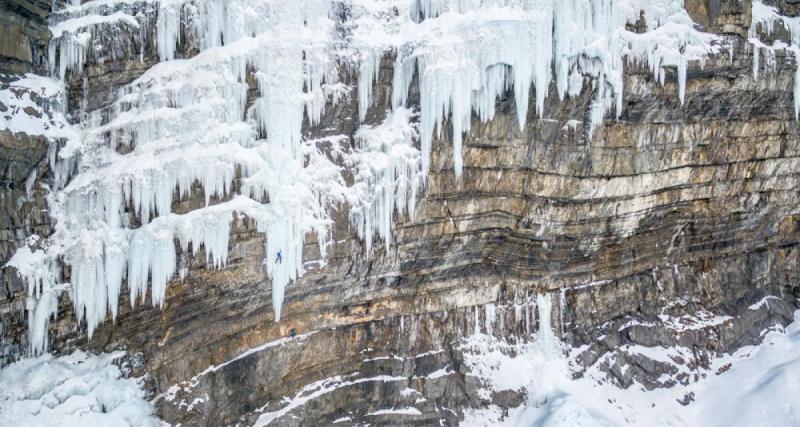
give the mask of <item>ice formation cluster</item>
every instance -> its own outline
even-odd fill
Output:
[[[303,273],[304,236],[314,233],[324,260],[331,224],[330,210],[347,205],[352,225],[370,253],[374,240],[391,245],[393,215],[412,215],[430,165],[432,143],[440,136],[451,135],[455,176],[462,175],[461,143],[473,119],[492,120],[498,97],[513,93],[520,128],[530,119],[529,103],[540,117],[551,86],[561,99],[589,90],[593,95],[590,130],[621,110],[625,67],[646,66],[661,83],[675,71],[683,100],[688,62],[701,61],[721,48],[719,37],[696,29],[680,0],[99,0],[85,3],[76,2],[54,13],[50,57],[53,78],[87,83],[85,65],[123,59],[145,61],[154,55],[160,61],[119,91],[111,104],[73,114],[77,132],[56,138],[61,147],[51,161],[57,176],[48,201],[56,232],[44,239],[33,235],[29,246],[21,248],[10,262],[28,285],[31,353],[46,351],[48,319],[56,314],[58,295],[66,290],[89,334],[109,316],[115,318],[124,281],[133,304],[145,299],[149,289],[151,304],[163,305],[168,282],[187,273],[180,254],[203,252],[210,267],[226,267],[231,228],[246,217],[266,236],[265,270],[271,283],[275,315],[279,320],[285,287]],[[381,122],[361,125],[352,141],[347,135],[313,139],[303,132],[304,126],[318,124],[327,106],[357,91],[359,121],[367,119],[382,60],[394,58],[390,114]],[[352,67],[358,74],[358,86],[352,89],[339,80],[341,67]],[[420,84],[420,106],[409,105],[409,89],[415,77]],[[175,202],[194,207],[175,212]]]

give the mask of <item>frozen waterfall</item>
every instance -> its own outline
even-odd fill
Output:
[[[395,216],[412,217],[430,165],[432,146],[437,139],[451,134],[455,176],[463,173],[462,144],[473,120],[491,121],[498,97],[512,93],[521,130],[530,118],[529,103],[541,117],[551,86],[560,98],[575,96],[588,88],[594,92],[591,129],[598,127],[611,110],[618,116],[622,106],[624,68],[631,64],[645,64],[662,84],[668,67],[677,71],[681,101],[685,93],[687,62],[702,60],[720,49],[721,39],[696,29],[679,0],[134,0],[98,0],[57,10],[51,29],[50,71],[60,81],[82,75],[91,60],[135,59],[144,62],[146,47],[154,44],[159,62],[118,92],[110,106],[82,113],[75,131],[66,141],[52,160],[57,180],[49,199],[56,232],[19,250],[9,263],[27,283],[31,353],[46,351],[48,319],[56,314],[58,296],[67,289],[79,320],[86,323],[89,336],[109,315],[115,319],[124,282],[132,305],[145,299],[149,287],[152,305],[163,306],[168,283],[179,275],[177,251],[196,254],[202,247],[208,267],[224,268],[228,262],[231,229],[243,216],[253,220],[266,241],[265,271],[271,283],[275,317],[279,321],[286,287],[303,274],[304,237],[314,232],[324,259],[332,224],[330,210],[347,205],[352,225],[370,253],[375,239],[390,247]],[[380,123],[363,124],[354,135],[318,141],[303,134],[304,123],[317,124],[327,105],[342,97],[341,66],[359,73],[358,92],[358,119],[366,119],[383,57],[394,56],[390,114]],[[189,201],[199,186],[203,201],[188,212],[173,212],[174,201]],[[409,90],[416,75],[422,94],[419,107],[409,105]],[[337,28],[339,7],[348,9],[346,34]],[[644,18],[646,29],[636,34],[626,27]],[[330,152],[320,149],[322,143],[345,145]],[[351,172],[352,182],[345,180],[343,171]]]

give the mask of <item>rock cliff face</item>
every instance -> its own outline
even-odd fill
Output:
[[[20,0],[9,0],[0,5],[0,14],[6,29],[0,37],[0,57],[2,61],[0,70],[13,73],[22,73],[34,70],[44,71],[46,63],[47,45],[51,35],[47,27],[47,17],[51,7],[50,2],[43,0],[24,1]]]
[[[34,178],[48,176],[49,166],[47,161],[48,145],[45,137],[12,131],[4,125],[0,135],[0,168],[2,179],[0,190],[0,262],[7,262],[17,247],[24,243],[26,238],[32,234],[48,235],[51,229],[49,216],[46,214],[44,192],[36,190],[29,198],[26,192],[26,182],[33,173]],[[47,44],[51,35],[46,25],[50,6],[46,1],[8,1],[0,5],[0,20],[4,28],[0,38],[0,85],[5,88],[10,80],[16,80],[18,74],[29,72],[45,73],[46,65]],[[8,277],[4,269],[0,274],[0,279],[3,283],[0,307],[0,336],[0,365],[5,365],[17,358],[24,350],[20,338],[25,332],[25,302],[14,279]],[[9,110],[5,102],[0,102],[3,114]],[[45,100],[33,99],[39,104]]]
[[[560,101],[554,83],[539,117],[532,102],[526,127],[519,129],[514,98],[510,92],[498,100],[496,116],[487,123],[474,116],[463,146],[463,177],[453,175],[453,132],[443,132],[434,146],[425,191],[418,197],[415,217],[396,218],[392,245],[366,252],[349,221],[346,205],[333,213],[332,243],[323,263],[313,235],[305,241],[306,274],[288,286],[279,323],[274,320],[271,291],[261,264],[272,261],[252,220],[238,219],[231,233],[228,266],[216,270],[201,253],[181,256],[190,274],[169,284],[163,309],[140,305],[133,309],[124,290],[117,319],[100,325],[90,341],[65,297],[50,328],[49,349],[60,353],[79,347],[96,351],[125,350],[142,358],[163,419],[184,425],[232,425],[271,421],[278,425],[326,425],[346,417],[349,423],[400,425],[458,424],[466,408],[521,406],[526,396],[519,390],[494,390],[488,394],[463,360],[472,349],[458,344],[462,338],[479,331],[509,344],[531,340],[547,312],[558,336],[574,350],[576,373],[599,367],[620,388],[640,384],[648,389],[691,383],[706,375],[710,358],[759,342],[765,329],[790,323],[800,292],[800,140],[793,105],[794,61],[778,51],[773,73],[754,80],[750,0],[686,0],[686,9],[698,25],[725,38],[732,50],[689,65],[685,101],[679,100],[678,73],[669,69],[663,86],[646,67],[628,66],[619,119],[608,118],[592,133],[589,124],[594,92],[588,84],[580,95]],[[5,183],[0,191],[0,261],[5,262],[30,234],[49,235],[51,228],[45,205],[46,184],[53,181],[46,138],[7,131],[0,132],[0,165]],[[102,58],[90,55],[81,73],[67,73],[69,119],[108,106],[119,89],[159,61],[153,35],[143,45],[132,38],[128,52]],[[5,31],[0,38],[0,68],[7,73],[44,72],[47,4],[10,1],[0,11]],[[0,366],[19,358],[27,349],[24,284],[6,268],[0,298]],[[310,137],[356,134],[359,110],[355,68],[342,63],[340,80],[353,90],[350,97],[328,105],[320,122],[302,129]],[[382,59],[365,123],[378,124],[387,116],[395,63],[389,54]],[[173,202],[173,210],[186,212],[203,205],[203,194],[195,187],[191,198]],[[672,347],[678,355],[670,361],[649,359],[639,348]],[[792,17],[798,12],[793,2],[776,2],[781,12]],[[542,294],[552,295],[553,312],[540,311]],[[410,105],[420,103],[418,80],[411,83]],[[382,408],[414,408],[402,414],[380,414]],[[348,20],[346,1],[336,16],[341,23]],[[28,196],[25,182],[32,176],[36,183]],[[137,13],[155,13],[144,2]],[[188,47],[182,47],[185,57],[196,54]],[[251,99],[258,88],[251,80]]]

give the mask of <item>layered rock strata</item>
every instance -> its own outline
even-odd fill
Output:
[[[463,146],[464,173],[458,181],[453,172],[452,135],[445,132],[435,145],[425,191],[418,199],[415,220],[397,219],[393,245],[366,254],[348,220],[346,208],[334,213],[333,243],[323,264],[313,237],[305,241],[306,274],[288,287],[280,322],[275,322],[270,289],[263,272],[264,244],[252,221],[241,219],[232,230],[227,268],[215,270],[202,253],[185,259],[189,276],[168,286],[164,310],[141,305],[132,310],[124,291],[117,320],[100,326],[89,341],[64,297],[51,327],[50,348],[58,353],[79,347],[99,351],[124,350],[142,354],[162,416],[170,422],[191,425],[253,424],[260,418],[281,425],[326,425],[348,417],[347,423],[398,425],[458,424],[465,408],[487,406],[516,407],[525,401],[518,389],[484,394],[480,382],[466,369],[460,339],[477,331],[511,342],[531,340],[539,324],[536,295],[552,294],[555,306],[551,317],[556,333],[577,352],[576,372],[597,365],[619,386],[665,387],[702,378],[710,358],[760,341],[763,330],[790,322],[800,291],[800,209],[798,197],[800,146],[791,90],[795,72],[792,58],[779,57],[773,74],[754,80],[752,49],[747,40],[751,17],[750,1],[686,1],[686,8],[704,29],[723,35],[734,49],[689,67],[685,101],[679,102],[677,73],[669,72],[662,87],[645,68],[628,67],[620,119],[608,119],[589,138],[588,117],[594,93],[588,87],[580,96],[560,102],[553,86],[540,118],[532,105],[524,131],[519,129],[511,93],[499,100],[495,119],[484,124],[475,116]],[[47,142],[21,134],[0,134],[0,162],[9,184],[3,191],[3,256],[32,233],[48,235],[43,186],[27,198],[24,182],[36,168],[39,182],[48,182]],[[154,46],[137,46],[136,56],[87,63],[81,75],[67,75],[71,117],[108,105],[116,90],[158,61]],[[6,272],[0,305],[4,359],[7,364],[25,351],[24,287]],[[342,81],[354,90],[348,99],[328,107],[319,125],[303,127],[307,136],[354,135],[358,112],[355,71],[343,64]],[[383,58],[366,123],[382,122],[390,103],[394,61]],[[636,349],[664,346],[680,350],[670,363],[649,359]],[[21,35],[38,21],[21,8],[5,8],[3,19],[25,21]],[[174,211],[187,211],[204,204],[198,190],[190,199],[174,203]],[[38,60],[14,49],[1,55],[36,68]],[[405,414],[381,415],[380,409],[414,407]],[[413,82],[409,103],[419,103],[418,84]],[[782,1],[780,10],[792,15],[794,5]]]

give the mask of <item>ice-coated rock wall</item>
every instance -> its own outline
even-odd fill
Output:
[[[445,118],[452,126],[455,178],[462,176],[462,140],[474,111],[484,123],[494,117],[496,100],[509,90],[514,92],[520,129],[526,126],[529,93],[535,92],[536,115],[541,116],[551,79],[555,81],[559,98],[579,96],[587,78],[596,86],[588,137],[602,121],[611,105],[620,116],[625,63],[646,65],[663,85],[666,68],[677,67],[680,99],[684,100],[687,62],[703,61],[723,44],[718,36],[699,31],[679,3],[665,0],[644,6],[633,1],[553,1],[427,2],[345,3],[353,17],[348,36],[337,35],[332,1],[212,1],[92,2],[68,6],[54,13],[49,52],[51,74],[63,81],[67,72],[81,76],[90,50],[100,59],[125,56],[142,61],[154,18],[159,64],[117,91],[116,99],[103,109],[81,112],[80,134],[67,139],[52,167],[58,171],[50,209],[57,230],[36,248],[23,247],[9,263],[27,281],[31,318],[54,314],[54,300],[64,288],[60,263],[70,267],[69,294],[79,321],[86,321],[89,336],[109,314],[115,319],[123,280],[128,284],[131,304],[143,298],[150,283],[152,305],[163,306],[167,282],[181,274],[173,243],[176,239],[182,252],[204,248],[208,262],[218,269],[227,264],[230,227],[235,214],[246,214],[266,236],[266,273],[271,282],[274,308],[278,320],[286,286],[304,272],[302,249],[306,233],[314,232],[324,261],[332,208],[346,204],[365,211],[352,213],[361,237],[367,239],[368,252],[375,230],[389,245],[393,212],[412,215],[419,181],[429,172],[433,137],[442,133]],[[334,158],[325,155],[301,133],[304,120],[316,125],[327,102],[340,95],[339,66],[353,66],[359,69],[359,119],[364,120],[383,53],[396,52],[392,109],[402,111],[416,69],[420,80],[419,132],[401,129],[410,125],[408,112],[387,117],[385,126],[400,127],[401,145],[411,150],[401,166],[382,166],[386,159],[362,154],[366,150],[385,154],[383,136],[365,129],[355,137],[362,145],[348,163],[375,171],[354,176],[368,186],[346,186]],[[182,214],[170,212],[173,201],[187,198],[194,183],[201,185],[206,207]],[[29,328],[31,350],[36,354],[46,349],[46,321]],[[189,40],[198,55],[175,60],[181,42]],[[259,97],[248,103],[248,75],[256,80]],[[643,18],[647,30],[638,34],[625,27]],[[419,134],[421,155],[413,154],[413,135]],[[135,34],[136,43],[119,33]]]
[[[569,373],[590,375],[609,386],[689,390],[717,367],[714,357],[760,341],[764,330],[791,322],[797,291],[798,252],[797,145],[793,6],[785,2],[584,0],[580,1],[210,1],[97,0],[56,4],[46,20],[24,21],[50,34],[42,41],[28,28],[18,31],[38,47],[30,57],[16,53],[0,78],[0,145],[5,187],[0,191],[1,259],[5,263],[0,296],[0,365],[27,353],[125,350],[142,353],[159,417],[189,425],[345,423],[459,423],[469,411],[490,408],[492,417],[536,402],[507,383],[489,383],[468,361],[507,357],[558,337],[571,351]],[[0,17],[29,17],[4,5]]]

